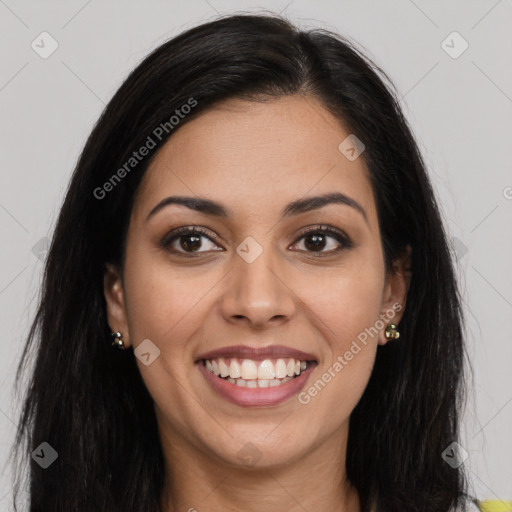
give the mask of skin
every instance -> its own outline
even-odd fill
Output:
[[[124,269],[108,265],[104,285],[110,328],[122,332],[125,345],[135,347],[148,338],[160,349],[160,356],[147,366],[137,359],[141,375],[154,401],[166,469],[161,509],[167,512],[199,510],[290,511],[314,510],[355,512],[361,510],[357,494],[345,477],[345,458],[350,414],[362,395],[370,377],[378,345],[387,344],[383,326],[346,365],[307,405],[299,402],[296,396],[278,406],[247,408],[230,403],[214,392],[194,363],[199,354],[224,346],[244,344],[256,347],[278,343],[314,354],[318,364],[304,389],[320,378],[349,348],[358,335],[398,303],[403,306],[391,322],[400,323],[410,279],[408,268],[410,253],[395,262],[395,272],[386,275],[375,201],[363,158],[349,161],[337,148],[350,132],[313,97],[294,95],[262,102],[227,100],[181,127],[157,154],[140,184],[130,220]],[[344,193],[363,205],[367,218],[349,205],[333,204],[281,220],[281,211],[290,201],[335,191]],[[170,195],[199,196],[221,202],[232,214],[222,220],[179,205],[168,205],[146,221],[146,217],[156,204]],[[193,224],[219,236],[218,240],[203,238],[196,258],[186,258],[188,238],[175,240],[166,250],[158,244],[171,230]],[[323,247],[311,249],[311,236],[301,237],[301,228],[312,225],[329,225],[344,231],[354,245],[349,249],[328,234]],[[264,251],[250,264],[235,252],[238,245],[251,235]],[[247,448],[262,456],[254,466],[248,466],[236,453],[249,442],[257,448]],[[318,251],[331,254],[318,258]]]

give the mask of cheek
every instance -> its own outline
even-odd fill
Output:
[[[177,268],[163,262],[164,258],[156,257],[141,253],[134,252],[131,258],[126,259],[125,285],[130,332],[135,344],[146,338],[154,339],[161,348],[172,349],[183,339],[183,335],[178,335],[187,326],[196,325],[201,313],[205,296],[212,285],[212,277],[210,272],[199,272],[197,268]]]
[[[137,359],[137,364],[143,380],[155,404],[157,411],[163,418],[170,419],[175,427],[186,430],[186,425],[197,422],[193,414],[204,414],[204,409],[194,402],[190,406],[190,395],[185,391],[184,385],[189,379],[194,365],[190,341],[203,323],[205,315],[212,305],[208,300],[207,292],[212,288],[212,272],[200,272],[196,269],[174,268],[159,258],[135,250],[127,256],[125,270],[125,286],[130,336],[134,349],[145,339],[151,340],[159,349],[159,355],[148,367]]]
[[[323,418],[321,428],[328,432],[333,432],[350,416],[365,390],[373,369],[377,348],[378,330],[374,327],[379,318],[381,300],[379,279],[375,275],[375,280],[361,279],[355,275],[351,277],[341,276],[329,280],[330,284],[309,303],[317,329],[321,334],[325,358],[320,363],[308,385],[299,396],[300,403],[312,408],[316,416]]]
[[[310,402],[317,412],[325,418],[325,427],[334,429],[342,421],[349,416],[364,392],[373,368],[377,348],[379,319],[381,311],[382,291],[384,276],[380,269],[379,262],[358,256],[345,265],[334,270],[320,279],[310,279],[314,286],[309,286],[302,296],[311,314],[311,318],[320,334],[323,345],[325,358],[317,369],[315,377],[304,391],[301,403]]]
[[[312,313],[314,320],[324,339],[328,343],[333,359],[348,350],[352,341],[375,325],[381,312],[383,280],[383,274],[379,272],[377,264],[369,265],[362,264],[341,267],[328,273],[323,272],[320,278],[308,276],[308,286],[305,281],[297,288],[302,290],[301,299]],[[377,336],[368,336],[368,343],[377,343]]]

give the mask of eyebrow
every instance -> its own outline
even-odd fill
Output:
[[[321,208],[331,204],[341,204],[351,207],[360,213],[369,226],[368,216],[362,205],[352,198],[342,193],[332,193],[300,199],[292,202],[285,206],[281,214],[282,219]],[[169,196],[161,201],[151,210],[146,218],[146,222],[159,211],[168,206],[174,204],[184,206],[203,214],[226,219],[230,216],[229,210],[219,203],[209,199],[196,197],[176,196]]]

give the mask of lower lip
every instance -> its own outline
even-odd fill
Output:
[[[315,363],[309,363],[306,369],[298,376],[280,385],[266,388],[249,388],[238,386],[218,377],[207,369],[201,360],[198,364],[200,370],[215,391],[225,399],[239,406],[252,407],[261,407],[272,406],[281,404],[300,392],[305,385],[308,378],[316,365]]]

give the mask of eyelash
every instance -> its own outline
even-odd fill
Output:
[[[329,256],[343,250],[352,248],[353,244],[349,237],[340,230],[331,226],[326,225],[307,227],[300,233],[298,239],[291,245],[294,245],[303,238],[309,235],[320,234],[327,234],[336,240],[342,247],[325,252],[303,251],[299,252],[306,252],[315,257]],[[198,257],[203,251],[192,253],[168,248],[176,240],[187,235],[194,235],[207,238],[218,245],[219,241],[217,236],[200,227],[192,226],[185,226],[172,231],[163,238],[159,244],[161,248],[182,256],[191,258]]]

